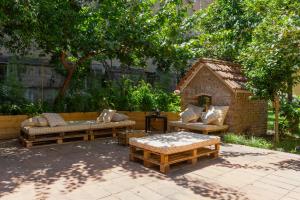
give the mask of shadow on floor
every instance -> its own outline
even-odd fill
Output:
[[[292,159],[286,159],[288,160],[284,160],[277,163],[270,163],[272,164],[278,168],[281,169],[286,169],[293,170],[299,172],[300,170],[300,160]]]
[[[62,192],[68,193],[80,187],[89,181],[94,181],[101,182],[108,181],[105,177],[105,173],[114,168],[119,168],[119,172],[127,175],[132,179],[137,179],[143,177],[154,177],[158,180],[165,180],[174,182],[179,186],[202,196],[214,199],[229,199],[234,200],[243,199],[247,199],[244,194],[233,188],[223,187],[218,184],[200,179],[186,178],[184,174],[213,165],[234,169],[243,168],[257,170],[270,170],[271,168],[253,165],[245,165],[232,163],[227,159],[242,156],[265,156],[270,154],[268,153],[238,152],[222,151],[222,158],[212,160],[204,159],[203,162],[198,162],[197,165],[190,167],[181,167],[167,175],[163,175],[152,169],[148,169],[137,163],[128,161],[128,147],[120,146],[111,140],[98,140],[90,142],[84,142],[29,149],[23,148],[15,141],[0,141],[0,197],[12,193],[22,184],[30,183],[33,184],[37,199],[47,198],[50,195],[48,191],[51,185],[58,181],[62,181]],[[300,161],[294,160],[288,160],[277,163],[273,163],[274,168],[288,168],[299,172]]]
[[[53,147],[41,147],[29,149],[20,147],[16,141],[10,142],[1,142],[0,147],[0,197],[17,189],[20,184],[29,183],[34,183],[36,194],[38,199],[47,197],[47,191],[50,185],[59,180],[63,180],[63,185],[62,192],[70,192],[80,187],[88,181],[98,180],[99,182],[106,181],[103,177],[104,172],[118,166],[125,172],[129,172],[130,177],[134,179],[145,176],[157,177],[159,180],[166,177],[161,174],[128,161],[128,151],[126,147],[119,146],[110,141],[105,143],[97,141],[95,142],[85,142],[51,146]]]

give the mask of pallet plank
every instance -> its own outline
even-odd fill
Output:
[[[153,152],[149,150],[140,148],[133,145],[130,145],[130,160],[132,161],[136,161],[136,159],[141,160],[144,162],[144,167],[149,167],[150,163],[159,166],[162,173],[168,173],[170,166],[171,165],[185,161],[187,161],[195,165],[199,157],[212,155],[213,157],[217,157],[220,149],[220,144],[214,144],[215,148],[211,150],[210,146],[203,147],[189,150],[187,151],[170,154],[164,155],[166,154],[160,154],[156,152]]]

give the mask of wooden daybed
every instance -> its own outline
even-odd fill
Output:
[[[175,132],[166,134],[154,135],[138,138],[130,138],[129,142],[130,146],[130,160],[133,161],[138,160],[142,160],[145,167],[149,167],[152,165],[159,165],[161,173],[167,173],[171,164],[186,161],[190,161],[194,165],[197,161],[198,157],[210,155],[214,157],[218,157],[220,146],[220,138],[216,136],[212,136],[188,132]]]
[[[201,122],[185,123],[181,121],[169,121],[168,123],[169,131],[171,132],[175,130],[176,129],[183,129],[189,131],[200,131],[204,134],[207,134],[213,132],[222,132],[222,133],[227,131],[229,127],[228,125],[220,125],[222,126],[216,125],[208,125]]]
[[[35,145],[53,143],[61,144],[62,143],[74,140],[94,140],[96,136],[105,135],[111,134],[114,138],[118,129],[131,128],[135,127],[135,121],[129,120],[122,121],[118,122],[98,123],[93,120],[88,121],[66,121],[67,125],[62,126],[50,127],[22,127],[21,130],[20,140],[25,147],[31,147]]]

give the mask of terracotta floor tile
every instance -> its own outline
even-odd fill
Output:
[[[184,163],[171,168],[170,172],[166,175],[159,173],[158,168],[146,168],[140,163],[128,161],[128,147],[117,145],[114,140],[96,140],[91,142],[83,142],[28,149],[22,148],[15,142],[3,144],[0,140],[0,200],[4,199],[13,200],[52,199],[57,200],[64,199],[69,200],[73,199],[90,200],[96,199],[113,200],[127,199],[134,200],[147,199],[160,200],[181,199],[188,200],[199,199],[204,200],[208,199],[237,200],[253,200],[257,199],[270,200],[274,199],[293,200],[299,199],[300,193],[300,171],[299,167],[300,156],[291,154],[237,145],[228,144],[221,146],[221,157],[214,159],[200,159],[196,165],[192,165]]]

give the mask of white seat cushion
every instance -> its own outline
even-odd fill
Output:
[[[220,143],[220,138],[216,136],[212,136],[188,132],[173,132],[173,133],[153,135],[140,138],[130,138],[129,143],[131,145],[141,148],[164,154],[169,154],[176,153],[180,152],[208,146]]]

